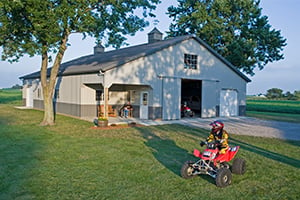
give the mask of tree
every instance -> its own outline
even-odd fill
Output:
[[[296,91],[294,91],[294,96],[296,100],[300,100],[300,90]]]
[[[44,118],[41,125],[50,125],[54,124],[54,116],[52,100],[57,77],[60,65],[68,45],[68,39],[71,33],[82,33],[84,38],[87,36],[95,37],[97,42],[101,42],[102,38],[107,38],[107,42],[106,46],[110,45],[118,49],[126,40],[125,35],[129,34],[133,35],[136,31],[141,30],[149,24],[143,17],[154,16],[151,12],[161,0],[125,1],[127,0],[0,0],[0,45],[3,48],[2,59],[12,62],[17,62],[19,58],[26,54],[33,56],[37,55],[41,56],[41,71],[40,76],[43,93],[44,103]],[[49,78],[47,75],[48,64],[53,62]],[[142,16],[138,16],[136,13],[142,11]],[[53,61],[51,55],[55,55]]]
[[[16,84],[12,86],[11,89],[22,89],[22,86],[18,84]]]
[[[295,100],[295,98],[293,94],[289,91],[287,91],[284,95],[283,93],[283,97],[287,99],[288,100]]]
[[[268,22],[268,17],[261,14],[261,8],[259,8],[260,0],[178,0],[178,7],[172,6],[168,8],[168,14],[173,20],[169,28],[168,37],[190,34],[194,34],[206,42],[215,50],[239,69],[250,75],[254,75],[254,68],[262,70],[267,63],[280,60],[284,58],[281,52],[286,44],[286,39],[283,38],[278,30],[272,29]]]
[[[267,98],[273,99],[277,99],[282,97],[283,96],[282,91],[283,93],[283,90],[278,88],[273,88],[268,90],[267,91],[267,95],[266,93]]]

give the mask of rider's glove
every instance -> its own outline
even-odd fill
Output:
[[[200,144],[201,147],[205,145],[206,143],[203,141],[201,141]]]

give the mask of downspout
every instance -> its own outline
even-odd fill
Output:
[[[161,105],[161,117],[163,120],[163,115],[164,101],[163,101],[164,87],[163,76],[161,75],[157,75],[158,78],[161,79],[161,99],[160,97]]]

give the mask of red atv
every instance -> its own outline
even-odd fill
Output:
[[[188,107],[186,103],[183,103],[181,106],[181,117],[193,117],[194,116],[194,112],[192,111],[190,107]]]
[[[235,158],[231,166],[228,162],[232,160],[238,151],[240,146],[231,147],[227,150],[225,154],[219,154],[219,149],[218,147],[220,144],[216,142],[205,142],[207,147],[202,154],[199,150],[195,149],[193,154],[201,159],[196,162],[190,161],[185,162],[181,169],[181,176],[186,179],[192,178],[200,174],[207,174],[214,178],[217,186],[220,187],[224,187],[228,186],[231,182],[232,177],[232,173],[239,174],[244,174],[246,171],[246,163],[244,159],[239,158]]]

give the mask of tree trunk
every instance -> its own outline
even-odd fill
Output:
[[[53,91],[51,95],[49,92],[43,92],[44,102],[44,118],[42,122],[41,123],[42,126],[50,125],[54,125],[55,123],[54,115],[53,102]],[[51,90],[51,88],[48,89]]]
[[[44,45],[42,55],[41,78],[41,82],[43,94],[44,102],[44,118],[40,125],[45,126],[50,125],[54,125],[55,123],[54,111],[53,102],[53,96],[56,83],[56,81],[59,69],[64,53],[67,47],[66,45],[68,40],[69,32],[65,30],[65,35],[61,41],[60,46],[50,73],[50,78],[48,75],[47,70],[49,57],[48,56],[48,50],[46,45]]]

